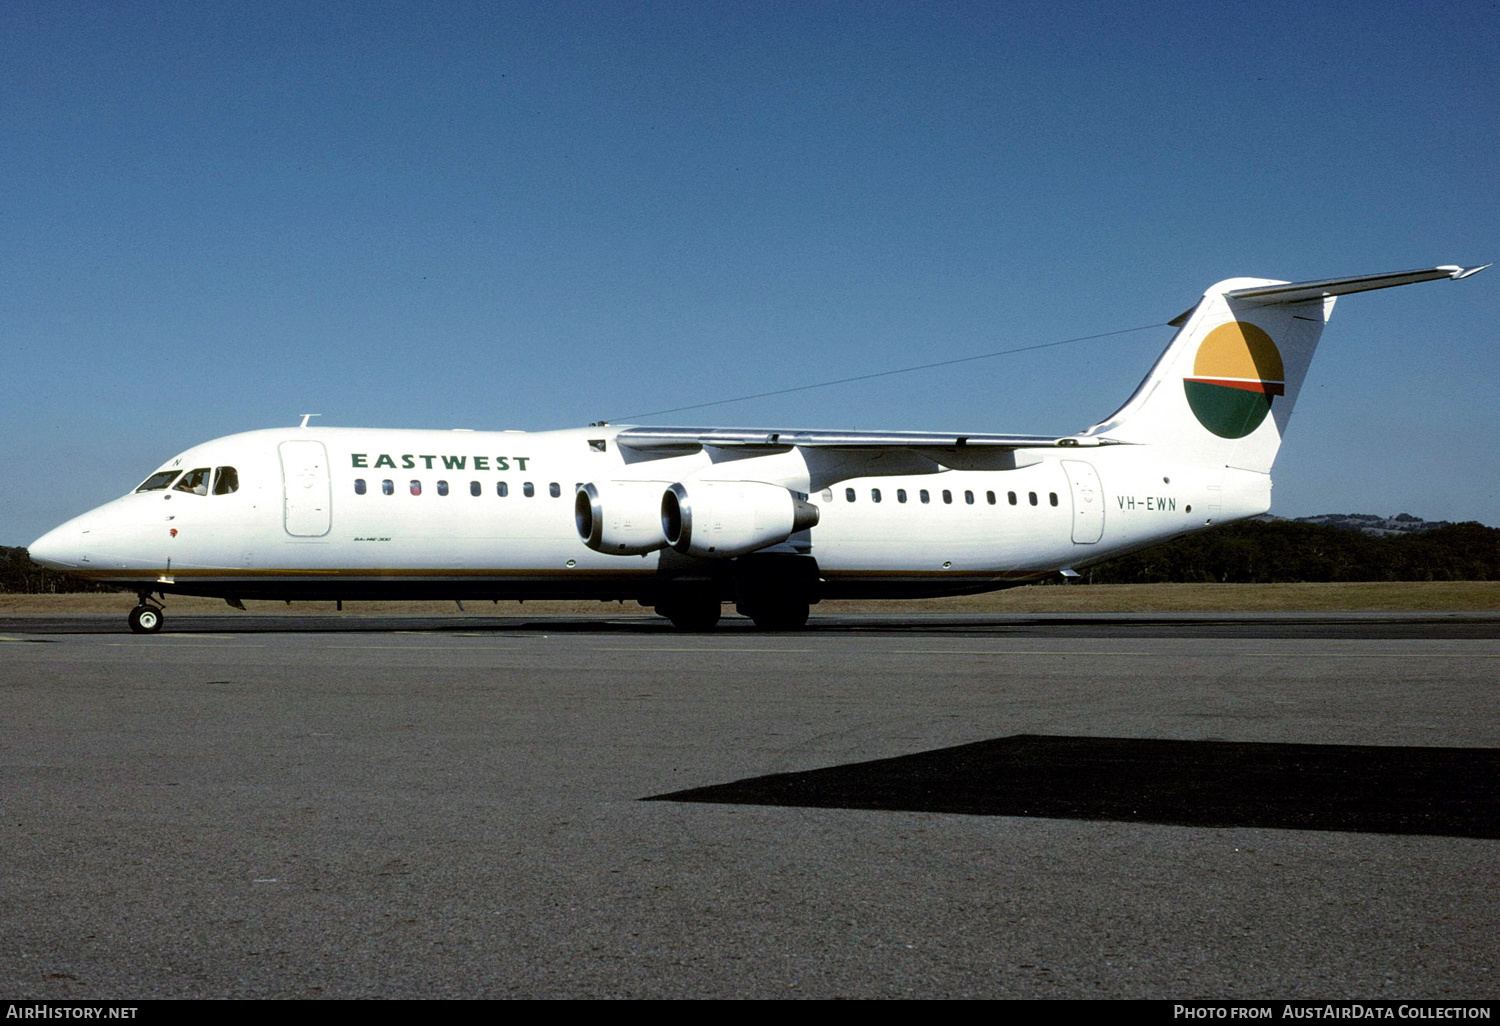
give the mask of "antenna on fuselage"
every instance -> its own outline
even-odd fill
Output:
[[[321,416],[321,413],[303,413],[299,428],[308,428],[310,419],[313,417]]]

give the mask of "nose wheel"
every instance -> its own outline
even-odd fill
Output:
[[[128,623],[132,632],[146,634],[160,632],[164,621],[162,608],[143,602],[133,608],[128,615]]]

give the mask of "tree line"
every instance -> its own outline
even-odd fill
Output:
[[[1500,580],[1500,530],[1472,522],[1448,525],[1421,532],[1380,537],[1349,529],[1289,521],[1248,521],[1197,533],[1080,571],[1086,583],[1259,583]],[[48,569],[31,561],[25,547],[0,547],[0,592],[36,594],[119,590]]]
[[[1090,583],[1269,583],[1500,580],[1500,530],[1474,522],[1452,524],[1419,532],[1380,537],[1345,528],[1283,520],[1265,522],[1252,520],[1200,532],[1080,571]]]
[[[44,567],[32,561],[26,548],[0,546],[0,593],[40,594],[90,592],[105,592],[119,590],[115,587],[97,584]]]

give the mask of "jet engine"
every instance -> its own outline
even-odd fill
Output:
[[[660,497],[660,532],[668,543],[680,553],[703,558],[730,558],[785,541],[794,533],[817,525],[820,515],[817,507],[783,487],[759,482],[694,481],[690,484],[674,483]]]
[[[602,553],[617,555],[639,555],[662,548],[668,543],[663,535],[660,514],[663,482],[617,482],[598,485],[591,483],[579,486],[575,498],[575,521],[579,535],[590,548]]]

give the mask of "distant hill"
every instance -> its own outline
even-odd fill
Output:
[[[1350,530],[1357,530],[1375,537],[1385,537],[1423,532],[1453,525],[1450,521],[1427,521],[1407,513],[1401,513],[1391,517],[1355,513],[1351,514],[1325,514],[1309,517],[1296,518],[1295,522],[1312,524]],[[1274,520],[1282,518],[1268,518]]]

